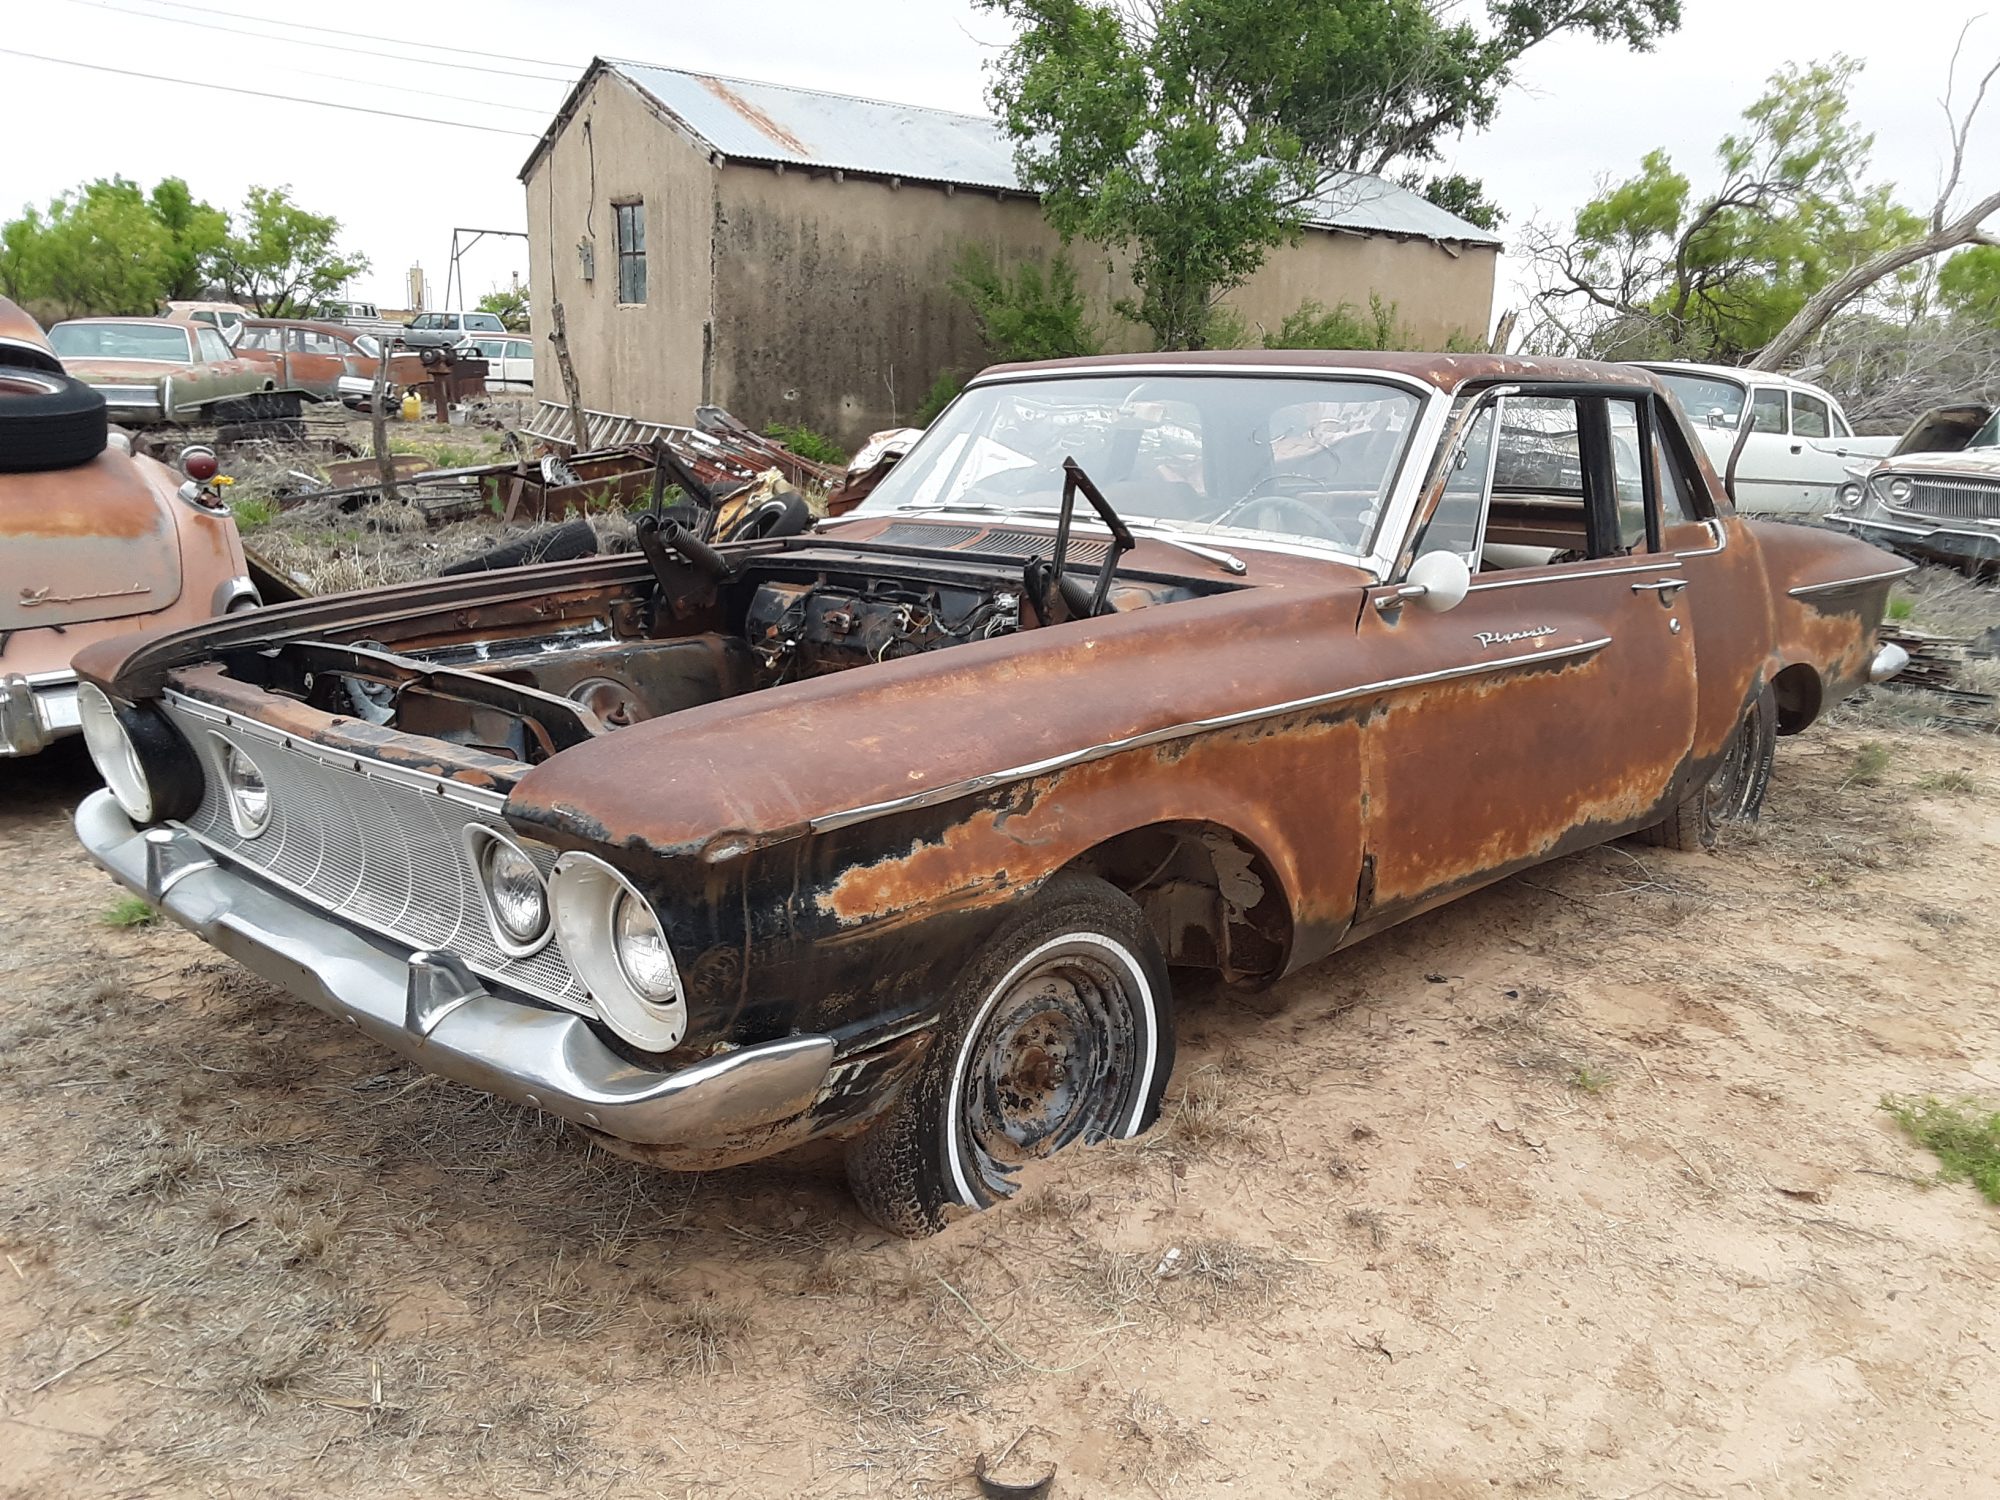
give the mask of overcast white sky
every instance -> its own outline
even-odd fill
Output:
[[[565,92],[565,82],[467,69],[574,76],[593,53],[983,113],[983,68],[1006,36],[1002,25],[960,0],[734,0],[728,4],[618,0],[488,0],[448,5],[349,0],[339,6],[264,0],[1,0],[0,47],[159,76],[125,77],[3,55],[10,122],[0,154],[0,218],[96,175],[186,176],[198,196],[232,207],[250,184],[291,184],[299,201],[342,218],[349,243],[374,263],[355,295],[400,306],[406,267],[421,262],[440,302],[453,226],[521,229],[525,214],[516,172]],[[1952,43],[1974,10],[1962,0],[1685,0],[1685,26],[1650,55],[1564,40],[1531,57],[1490,132],[1454,144],[1447,164],[1484,177],[1515,228],[1533,218],[1566,219],[1604,177],[1627,174],[1646,150],[1663,145],[1698,178],[1717,140],[1775,67],[1843,52],[1867,58],[1853,111],[1877,135],[1876,172],[1915,206],[1933,199],[1946,140],[1939,100]],[[201,90],[203,82],[424,115],[523,133],[490,134]],[[469,300],[528,270],[522,241],[493,240],[464,260]],[[1984,190],[2000,165],[2000,98],[1972,151],[1972,187]],[[425,52],[420,64],[363,53],[400,50],[365,34],[543,61]],[[2000,54],[2000,13],[1974,26],[1962,74]],[[333,30],[280,30],[277,20]]]

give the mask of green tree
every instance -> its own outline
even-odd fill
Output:
[[[1569,236],[1531,230],[1528,243],[1543,275],[1538,301],[1546,326],[1538,343],[1616,358],[1659,356],[1736,361],[1790,353],[1846,301],[1878,283],[1909,282],[1923,257],[1954,244],[1941,199],[1932,221],[1895,201],[1891,186],[1867,182],[1873,138],[1853,121],[1847,107],[1861,63],[1838,55],[1828,62],[1780,69],[1717,148],[1714,184],[1701,191],[1662,149],[1647,154],[1635,175],[1601,193],[1578,212]]]
[[[2000,246],[1978,245],[1960,251],[1949,258],[1938,270],[1937,291],[1940,300],[1952,313],[2000,329]]]
[[[342,228],[336,216],[315,214],[293,202],[288,188],[251,187],[246,197],[239,222],[213,256],[213,273],[233,298],[269,318],[292,316],[332,298],[345,283],[369,268],[368,259],[339,250],[335,243]]]
[[[171,234],[151,209],[137,184],[122,178],[100,179],[52,199],[44,211],[31,207],[0,231],[0,290],[48,321],[77,316],[154,313],[168,282],[173,249]]]
[[[477,305],[477,310],[497,315],[509,330],[526,333],[530,328],[528,288],[516,284],[508,288],[494,291],[481,298]]]
[[[1453,0],[1150,0],[1143,5],[1104,0],[978,0],[1014,24],[1017,37],[993,67],[990,97],[1014,141],[1017,169],[1059,233],[1127,252],[1138,295],[1118,310],[1149,327],[1160,349],[1196,348],[1211,334],[1216,301],[1255,272],[1271,249],[1295,238],[1314,213],[1336,207],[1353,174],[1433,158],[1441,137],[1489,122],[1522,54],[1555,35],[1575,32],[1643,47],[1679,21],[1679,0],[1490,0],[1484,28],[1458,18]]]
[[[1460,218],[1489,231],[1497,231],[1506,216],[1498,205],[1486,196],[1484,181],[1457,173],[1427,176],[1411,169],[1397,179],[1404,187]]]
[[[200,298],[208,287],[209,267],[228,236],[229,222],[226,213],[194,198],[188,184],[181,178],[165,178],[156,185],[148,199],[148,207],[169,235],[162,300],[187,300]]]
[[[1066,255],[1058,254],[1045,267],[1036,261],[1022,261],[1009,272],[1002,268],[987,245],[972,242],[961,250],[950,286],[972,312],[986,349],[994,360],[1002,362],[1042,360],[1096,354],[1102,350],[1102,337],[1091,321],[1075,267]]]

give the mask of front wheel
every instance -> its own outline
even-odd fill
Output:
[[[895,1233],[916,1238],[942,1229],[949,1206],[983,1209],[1015,1193],[1019,1168],[1072,1146],[1138,1135],[1154,1122],[1173,1062],[1174,1036],[1166,963],[1138,905],[1101,879],[1066,873],[1055,877],[979,951],[948,989],[933,1045],[902,1095],[848,1152],[847,1171],[856,1198],[870,1218]]]
[[[1639,835],[1648,842],[1664,847],[1689,851],[1713,848],[1723,823],[1754,821],[1758,816],[1769,782],[1775,754],[1776,710],[1773,689],[1765,683],[1745,711],[1715,770],[1704,784],[1692,792],[1668,817]]]

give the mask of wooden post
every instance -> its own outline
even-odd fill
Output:
[[[551,329],[550,340],[555,351],[565,394],[570,410],[573,433],[573,452],[586,452],[591,445],[579,386],[567,342],[565,317],[561,299],[551,294]]]
[[[383,501],[392,503],[398,498],[394,462],[387,440],[385,403],[391,362],[389,347],[385,342],[378,364],[371,402],[371,421],[372,439]]]

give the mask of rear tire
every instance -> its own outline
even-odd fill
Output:
[[[848,1151],[847,1172],[855,1197],[872,1220],[894,1233],[915,1239],[942,1229],[950,1206],[984,1209],[1014,1194],[1019,1167],[1076,1145],[1139,1135],[1155,1121],[1174,1058],[1174,1029],[1166,965],[1145,916],[1127,896],[1098,878],[1062,873],[1051,879],[962,969],[947,993],[934,1041],[899,1099]]]
[[[1721,761],[1708,780],[1682,801],[1667,818],[1638,835],[1653,845],[1686,851],[1713,849],[1723,823],[1756,821],[1761,809],[1774,762],[1777,712],[1776,698],[1769,684],[1763,684],[1740,720]]]

